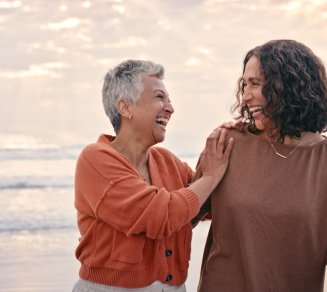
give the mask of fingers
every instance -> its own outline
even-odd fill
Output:
[[[224,160],[228,160],[230,156],[234,143],[234,138],[230,138],[229,140],[226,148],[223,155],[224,156]]]
[[[242,118],[240,118],[234,121],[232,121],[226,122],[220,125],[219,127],[227,129],[237,129],[243,126],[244,124],[244,122]]]
[[[196,178],[199,178],[200,170],[203,177],[210,177],[218,182],[222,177],[226,171],[233,146],[234,142],[233,138],[228,139],[229,129],[217,128],[209,135],[206,142],[206,146],[202,153],[199,161],[197,166],[197,173]]]
[[[222,129],[220,128],[216,128],[209,136],[206,141],[206,145],[205,149],[212,153],[216,151],[217,147],[217,144],[221,135]]]
[[[228,129],[218,128],[216,128],[209,136],[207,139],[205,148],[201,155],[205,155],[211,153],[211,155],[218,155],[219,158],[226,161],[229,159],[234,143],[234,138],[230,138],[226,146],[226,142],[228,131]]]
[[[235,125],[231,122],[227,122],[223,124],[223,128],[224,127],[228,129],[236,128],[235,127]]]
[[[234,123],[236,127],[237,127],[244,124],[243,119],[244,118],[241,118],[237,119]]]
[[[227,134],[227,130],[225,129],[221,129],[221,133],[219,137],[218,138],[217,149],[219,153],[224,153],[225,143],[226,138]]]
[[[235,129],[237,127],[236,123],[232,122],[234,121],[228,121],[230,122],[225,122],[219,126],[219,127],[227,129]]]
[[[220,128],[217,128],[211,133],[207,139],[205,149],[212,153],[217,152],[221,154],[224,154],[225,157],[229,157],[233,144],[234,139],[230,138],[226,147],[225,147],[228,130],[218,127]]]
[[[225,147],[227,135],[228,130],[223,129],[220,136],[218,141],[217,148],[218,152],[223,154],[223,158],[224,160],[228,160],[229,159],[234,142],[234,138],[230,138],[228,141],[227,146]]]

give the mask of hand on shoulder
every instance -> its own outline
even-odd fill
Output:
[[[232,121],[225,122],[216,128],[219,129],[217,128],[232,129],[244,129],[244,128],[246,125],[246,123],[244,123],[244,120],[240,118],[241,119],[239,119]]]

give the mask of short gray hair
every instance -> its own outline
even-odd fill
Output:
[[[104,109],[111,122],[115,132],[118,133],[120,126],[120,116],[117,108],[117,104],[119,100],[131,101],[129,102],[136,103],[144,89],[143,78],[145,75],[154,76],[162,80],[164,76],[164,67],[151,61],[137,60],[126,60],[107,72],[105,76],[102,91],[102,98]]]

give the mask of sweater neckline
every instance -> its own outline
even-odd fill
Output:
[[[297,146],[297,149],[312,149],[316,147],[319,147],[320,145],[327,144],[327,137],[323,135],[324,139],[312,145],[301,145]],[[247,130],[246,132],[247,136],[252,137],[258,141],[262,143],[264,143],[270,147],[270,144],[268,139],[256,135]],[[292,149],[296,146],[292,145],[286,144],[279,144],[278,142],[278,147],[280,147],[286,149]]]

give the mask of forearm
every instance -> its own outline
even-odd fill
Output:
[[[209,195],[209,197],[206,201],[201,207],[199,212],[191,221],[192,227],[194,228],[203,218],[207,217],[210,212],[211,214],[211,198]]]
[[[222,178],[224,176],[222,175],[220,176],[204,176],[200,178],[189,186],[189,190],[190,188],[197,196],[199,200],[200,205],[202,206],[203,204],[207,199],[213,191]]]

